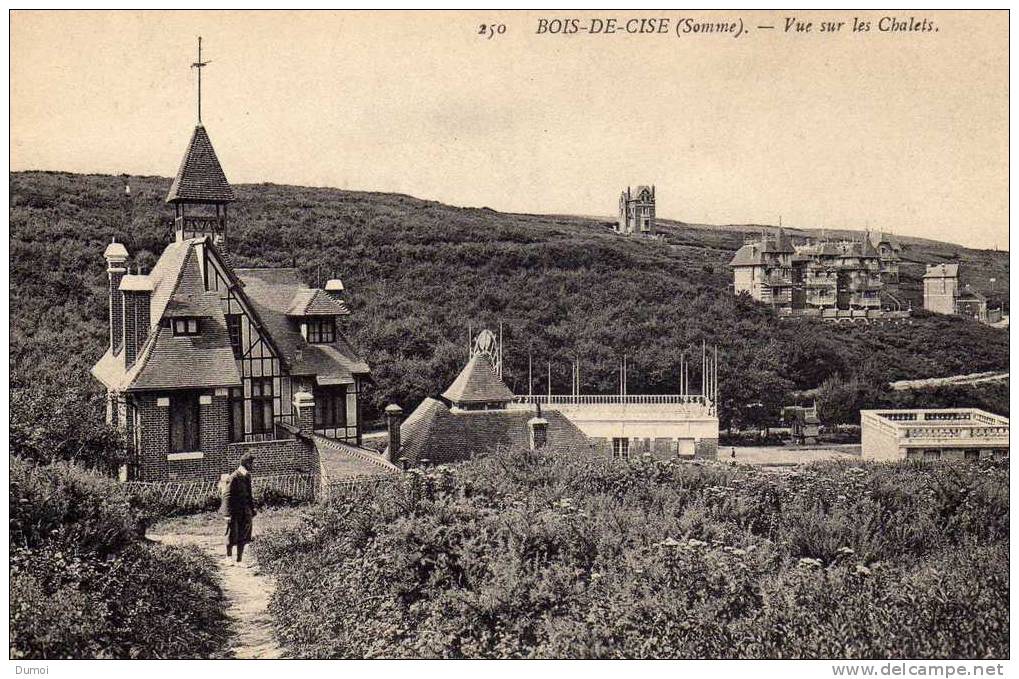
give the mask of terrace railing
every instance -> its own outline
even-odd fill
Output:
[[[545,395],[523,395],[514,397],[514,402],[524,404],[559,405],[631,404],[670,404],[707,406],[707,400],[703,395],[680,394],[662,395],[651,394],[631,395]]]

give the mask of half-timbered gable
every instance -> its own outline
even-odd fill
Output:
[[[316,437],[360,445],[362,431],[360,398],[370,370],[343,333],[339,319],[349,314],[338,279],[317,290],[303,283],[296,269],[233,269],[228,257],[227,203],[235,200],[206,131],[198,125],[166,200],[174,206],[173,239],[149,274],[129,274],[127,248],[115,242],[105,252],[110,283],[110,345],[92,372],[109,390],[108,420],[123,430],[131,449],[125,477],[142,480],[213,478],[232,469],[245,452],[257,452],[261,472],[271,474],[316,473],[320,465]]]

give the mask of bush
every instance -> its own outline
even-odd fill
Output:
[[[256,546],[261,563],[278,577],[271,607],[279,637],[296,657],[472,657],[712,658],[721,657],[1002,657],[1008,654],[1008,469],[1002,463],[945,465],[830,463],[784,473],[708,463],[657,462],[609,463],[519,450],[506,451],[456,467],[414,472],[401,482],[354,489],[309,512],[294,530],[269,532]]]
[[[174,658],[213,657],[223,652],[227,628],[214,560],[197,550],[148,543],[140,537],[139,526],[144,524],[147,510],[140,500],[115,483],[67,463],[39,467],[12,456],[10,480],[10,654],[12,658]]]

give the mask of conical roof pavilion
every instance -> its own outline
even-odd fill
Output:
[[[488,355],[484,353],[476,353],[470,360],[450,386],[443,392],[442,397],[455,405],[463,404],[492,403],[498,402],[507,403],[513,400],[513,394],[499,377]]]

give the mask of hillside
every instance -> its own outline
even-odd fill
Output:
[[[507,214],[485,209],[456,208],[407,196],[264,184],[237,186],[238,202],[231,206],[231,254],[237,266],[298,264],[310,285],[335,275],[345,281],[353,314],[343,325],[375,369],[374,406],[395,400],[408,409],[446,386],[463,363],[469,326],[504,324],[507,381],[518,392],[526,391],[528,351],[534,356],[537,392],[545,390],[545,361],[552,360],[554,389],[569,389],[569,360],[580,357],[584,391],[611,393],[617,389],[617,361],[624,352],[629,356],[631,393],[675,390],[680,350],[694,356],[703,341],[720,346],[724,425],[766,421],[791,391],[813,388],[830,376],[858,377],[865,384],[1008,368],[1008,333],[958,318],[919,315],[910,326],[837,328],[808,321],[777,321],[768,309],[726,292],[732,278],[726,263],[751,227],[711,227],[666,223],[666,240],[651,242],[617,236],[604,221],[577,217]],[[98,394],[87,372],[107,343],[106,276],[102,252],[113,236],[126,244],[135,262],[148,271],[170,238],[170,210],[163,202],[170,179],[31,172],[11,174],[11,295],[13,388],[26,398],[44,392]],[[922,270],[921,262],[957,258],[969,270],[996,277],[998,289],[1007,290],[1008,253],[969,250],[945,244],[906,240],[907,274]],[[101,417],[94,401],[80,416]]]

